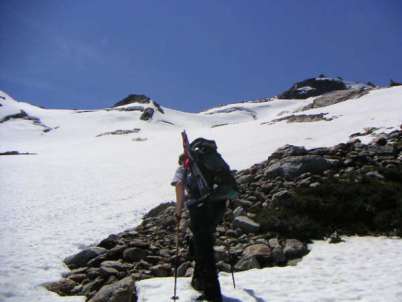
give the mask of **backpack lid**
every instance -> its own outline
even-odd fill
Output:
[[[204,138],[196,138],[190,145],[190,150],[197,153],[203,153],[217,150],[217,146],[215,142],[216,141],[206,139]]]

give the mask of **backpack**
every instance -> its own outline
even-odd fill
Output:
[[[217,151],[217,146],[215,141],[202,138],[196,138],[189,146],[189,151],[193,160],[198,166],[209,187],[209,191],[208,200],[219,201],[236,198],[238,195],[238,186],[229,166]],[[190,196],[197,198],[201,197],[200,191],[194,179],[197,175],[191,175],[190,171],[187,180],[187,185]]]

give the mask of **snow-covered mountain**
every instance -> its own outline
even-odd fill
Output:
[[[174,199],[173,190],[169,185],[181,148],[180,130],[186,129],[191,139],[201,136],[216,140],[220,151],[233,169],[244,169],[257,162],[263,161],[277,148],[286,144],[302,145],[308,148],[332,145],[350,140],[350,135],[370,127],[379,129],[369,135],[359,137],[363,141],[370,141],[375,133],[392,131],[399,128],[402,122],[402,86],[367,90],[348,99],[341,98],[331,101],[319,100],[320,96],[303,99],[265,99],[259,102],[243,102],[217,107],[201,113],[188,113],[162,107],[160,111],[154,102],[130,104],[97,110],[56,110],[39,108],[30,104],[17,101],[0,91],[0,154],[16,151],[33,155],[0,156],[0,219],[1,223],[0,272],[0,301],[83,301],[80,297],[61,298],[39,286],[43,282],[57,279],[64,270],[61,259],[108,235],[136,225],[146,211],[164,201]],[[154,115],[146,121],[140,118],[149,107]],[[399,294],[393,291],[393,295],[382,301],[395,301]],[[401,256],[393,255],[393,262],[402,264]],[[244,297],[239,293],[240,301],[254,301],[257,299]],[[362,300],[373,301],[366,292],[361,295]],[[247,272],[253,276],[249,280],[258,278],[257,273]],[[312,279],[309,288],[317,290]],[[299,301],[314,301],[302,296]],[[273,301],[295,301],[284,298]],[[262,301],[272,301],[267,297],[262,297]],[[278,279],[281,284],[286,279]]]

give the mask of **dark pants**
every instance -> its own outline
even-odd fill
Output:
[[[221,301],[222,298],[218,278],[213,248],[214,246],[214,234],[216,227],[222,220],[225,210],[225,202],[206,202],[199,206],[195,205],[189,209],[190,215],[190,228],[193,234],[193,237],[191,242],[192,246],[191,246],[195,261],[195,266],[193,278],[202,284],[205,296],[214,301]]]

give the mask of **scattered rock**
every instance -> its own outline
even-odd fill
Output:
[[[298,123],[311,122],[326,121],[330,121],[334,119],[334,117],[327,117],[325,116],[329,113],[321,113],[317,114],[300,114],[287,116],[271,120],[270,122],[265,122],[261,123],[261,125],[266,124],[272,124],[283,121],[287,121],[287,123]]]
[[[255,233],[259,230],[260,226],[260,225],[251,219],[245,216],[237,216],[233,221],[233,226],[236,227],[240,228],[243,231],[247,233]]]
[[[132,302],[136,301],[135,293],[134,288],[134,282],[131,276],[129,276],[121,280],[111,284],[103,286],[88,302]]]
[[[152,119],[152,118],[154,114],[154,110],[155,109],[147,107],[149,108],[146,108],[140,117],[141,120],[147,121],[151,119]]]
[[[335,244],[339,243],[344,242],[344,241],[336,231],[330,235],[329,239],[329,243],[334,244]]]
[[[305,244],[298,240],[294,239],[287,239],[285,243],[285,246],[283,251],[285,256],[289,259],[301,258],[302,257],[307,253],[307,249],[305,245]]]
[[[108,251],[104,248],[98,247],[92,247],[90,248],[82,251],[75,255],[68,257],[64,259],[64,263],[71,269],[72,269],[85,266],[90,260],[98,256],[107,252]]]
[[[123,259],[126,261],[130,262],[134,262],[139,261],[143,259],[147,256],[147,251],[141,248],[134,247],[132,248],[128,248],[124,250],[123,255]]]
[[[243,271],[253,269],[260,269],[261,267],[259,263],[255,257],[250,257],[246,258],[243,258],[238,261],[235,266],[235,269],[238,271]]]
[[[97,135],[96,137],[99,137],[107,135],[125,135],[130,134],[137,133],[141,130],[139,128],[135,128],[131,130],[117,130],[109,132],[102,133]]]
[[[264,172],[264,176],[268,178],[283,177],[291,179],[299,176],[307,172],[319,174],[332,167],[336,162],[334,161],[330,161],[321,156],[313,155],[306,155],[304,156],[295,156],[287,157],[278,161],[268,165]]]
[[[69,295],[73,294],[71,292],[78,283],[70,279],[62,279],[56,282],[45,283],[43,286],[48,290],[56,293],[60,295],[61,296]]]

